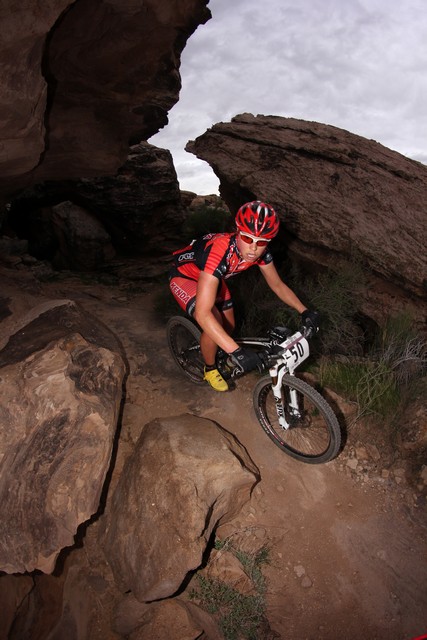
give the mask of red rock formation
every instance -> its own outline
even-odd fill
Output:
[[[3,298],[1,347],[0,366],[2,389],[0,404],[1,513],[0,518],[0,571],[8,573],[24,573],[37,569],[45,573],[52,573],[59,553],[64,547],[73,545],[78,526],[89,519],[97,510],[110,462],[121,400],[125,366],[120,345],[113,333],[69,300],[46,301],[31,309],[26,316],[15,315],[16,301],[11,298]],[[3,296],[10,292],[5,285]]]
[[[136,255],[152,251],[170,254],[180,241],[185,207],[182,203],[177,177],[170,152],[156,147],[146,142],[131,146],[127,160],[114,176],[77,180],[55,181],[39,184],[20,193],[12,202],[8,216],[8,225],[19,237],[28,239],[29,253],[40,259],[51,260],[56,268],[99,268],[109,255],[102,233],[98,234],[100,243],[93,242],[90,258],[81,236],[87,235],[82,216],[75,216],[75,233],[69,229],[66,238],[55,225],[55,208],[51,204],[69,201],[76,203],[86,211],[85,217],[98,221],[99,228],[103,227],[118,252]],[[64,243],[70,247],[71,252],[64,251]],[[81,217],[81,231],[77,229]]]
[[[146,0],[140,3],[129,0],[87,0],[83,1],[57,0],[42,4],[27,0],[17,3],[7,0],[0,7],[0,22],[2,26],[2,42],[0,49],[0,194],[9,194],[18,189],[41,181],[113,174],[125,161],[131,144],[147,139],[166,124],[168,111],[177,102],[181,85],[179,70],[181,53],[189,36],[211,17],[206,0]]]
[[[291,236],[290,246],[293,251],[313,262],[334,266],[340,258],[348,258],[354,251],[360,256],[376,280],[375,289],[386,287],[389,292],[388,300],[400,295],[400,306],[412,299],[414,305],[420,309],[425,291],[426,266],[425,249],[427,243],[425,205],[427,198],[427,167],[375,142],[328,125],[274,116],[242,114],[225,123],[218,123],[194,141],[188,143],[186,149],[209,163],[220,180],[220,193],[232,211],[248,198],[264,199],[274,205],[283,220],[286,233]],[[373,308],[378,304],[374,294],[370,303]]]
[[[128,460],[106,511],[105,532],[99,539],[118,586],[124,592],[131,590],[138,601],[147,602],[168,597],[175,593],[189,573],[200,566],[211,535],[218,524],[230,521],[249,498],[251,490],[259,478],[258,469],[235,437],[211,421],[188,414],[159,419],[145,426],[132,455]]]

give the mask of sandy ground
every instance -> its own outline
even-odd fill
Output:
[[[243,536],[270,546],[270,563],[264,571],[267,581],[267,613],[271,628],[284,640],[335,640],[341,637],[359,640],[408,640],[427,632],[427,554],[425,513],[421,509],[409,508],[402,487],[378,477],[365,482],[357,481],[346,473],[340,458],[325,465],[308,465],[295,461],[280,451],[266,436],[257,422],[252,407],[252,390],[255,379],[252,374],[241,380],[234,391],[224,394],[217,393],[202,385],[194,385],[180,374],[168,355],[165,333],[166,320],[154,311],[155,299],[161,285],[139,282],[137,286],[111,286],[80,282],[74,277],[44,285],[46,295],[73,298],[111,328],[121,340],[128,359],[129,373],[117,465],[118,469],[144,425],[154,418],[191,413],[214,420],[235,435],[246,448],[261,473],[261,481],[238,517],[218,534]]]

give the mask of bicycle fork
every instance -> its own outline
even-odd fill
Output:
[[[283,429],[288,430],[291,426],[290,422],[287,421],[285,407],[287,408],[287,413],[290,418],[294,417],[299,418],[301,417],[298,401],[297,390],[289,388],[285,398],[285,390],[281,383],[286,372],[283,367],[279,368],[276,366],[269,370],[272,381],[272,390],[275,401],[276,410],[279,424]]]

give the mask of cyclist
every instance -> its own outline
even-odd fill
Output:
[[[239,347],[232,336],[235,325],[232,297],[224,280],[257,264],[269,287],[283,302],[301,314],[303,325],[318,328],[318,314],[314,311],[309,311],[296,295],[281,279],[273,263],[273,258],[268,249],[269,242],[277,235],[279,228],[279,218],[272,206],[260,201],[252,201],[241,206],[236,215],[235,221],[237,229],[234,233],[210,233],[192,241],[189,245],[174,253],[174,263],[169,276],[170,289],[178,304],[190,317],[194,318],[202,330],[200,342],[201,352],[205,363],[204,378],[216,391],[228,391],[228,385],[216,367],[215,360],[218,346],[229,354],[242,371],[247,372],[261,367],[261,361],[258,355],[250,349]]]

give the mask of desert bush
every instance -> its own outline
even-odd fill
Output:
[[[427,340],[419,335],[415,328],[414,320],[408,313],[403,313],[389,317],[385,324],[379,332],[374,349],[379,355],[379,359],[388,364],[392,370],[397,383],[400,386],[406,385],[415,378],[425,376],[427,365]]]
[[[304,300],[306,305],[317,310],[320,314],[321,320],[321,330],[318,337],[318,350],[322,353],[349,353],[361,355],[363,348],[363,333],[355,321],[355,317],[358,310],[363,290],[366,285],[366,278],[360,262],[355,258],[348,261],[340,261],[334,269],[329,269],[310,276],[303,276],[296,267],[291,273],[293,282],[290,286],[295,289]]]
[[[215,233],[224,232],[230,229],[233,221],[229,211],[219,206],[205,205],[201,205],[189,212],[183,224],[182,230],[183,238],[190,240],[202,236],[208,233]]]
[[[236,332],[241,335],[263,335],[271,327],[282,323],[278,319],[278,315],[280,308],[284,306],[271,290],[267,287],[265,281],[257,269],[249,269],[248,271],[240,273],[237,279],[230,278],[227,282],[232,294],[236,318]],[[292,310],[287,309],[289,313],[287,318],[289,327],[290,320],[292,316]]]
[[[364,346],[364,335],[354,318],[359,307],[360,296],[365,285],[365,276],[358,260],[352,262],[342,262],[336,270],[326,270],[318,274],[305,274],[297,266],[285,267],[279,270],[282,278],[287,284],[309,308],[315,309],[321,314],[321,330],[312,344],[313,353],[324,354],[329,353],[362,354]],[[231,279],[229,283],[235,301],[238,330],[246,335],[255,335],[264,333],[269,327],[281,325],[296,330],[300,325],[299,314],[282,303],[267,286],[257,270],[250,270],[240,275],[237,284]]]
[[[261,637],[260,630],[266,623],[265,608],[265,596],[266,588],[261,566],[269,562],[269,550],[267,545],[252,553],[242,550],[234,546],[230,540],[224,541],[217,540],[214,545],[218,549],[226,549],[232,552],[240,562],[247,576],[252,582],[254,589],[253,594],[246,595],[221,580],[208,578],[199,573],[196,577],[197,587],[190,591],[190,598],[196,601],[204,609],[215,617],[226,640],[256,640]]]
[[[386,419],[391,426],[397,423],[411,395],[411,387],[426,375],[427,365],[427,341],[415,331],[412,319],[406,313],[389,318],[383,327],[379,329],[370,353],[363,359],[346,358],[337,359],[322,359],[320,369],[320,382],[322,386],[328,386],[357,404],[357,419],[367,415],[374,415],[382,420]]]
[[[320,367],[320,385],[334,390],[346,399],[355,403],[357,407],[355,421],[366,415],[375,415],[383,419],[394,413],[399,405],[401,398],[392,370],[383,362],[366,359],[358,361],[357,359],[348,358],[344,360],[337,361],[333,359],[322,359]]]

